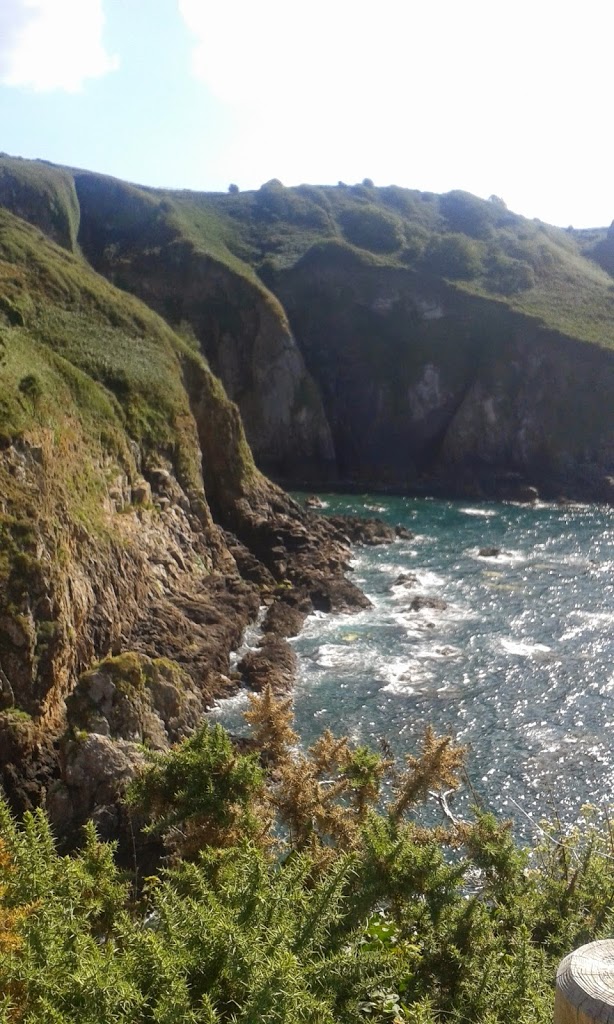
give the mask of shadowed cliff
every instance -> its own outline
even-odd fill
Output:
[[[213,194],[146,189],[90,173],[5,158],[0,164],[0,199],[69,248],[78,247],[96,270],[152,307],[204,356],[239,409],[258,466],[287,483],[331,483],[453,493],[521,495],[531,486],[548,495],[611,500],[614,469],[611,390],[614,331],[614,294],[608,259],[611,232],[567,232],[515,215],[495,196],[488,203],[461,191],[440,196],[393,187],[376,188],[368,181],[354,186],[286,188],[274,179],[256,192]]]

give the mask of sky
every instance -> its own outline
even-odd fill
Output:
[[[353,183],[370,177],[376,185],[394,184],[438,193],[460,188],[486,198],[495,193],[515,212],[565,227],[606,226],[614,219],[611,58],[614,11],[606,0],[513,0],[308,0],[0,0],[0,151],[85,168],[147,185],[221,191],[235,182],[243,191],[276,177],[286,185]]]

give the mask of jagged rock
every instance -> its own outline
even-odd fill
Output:
[[[239,572],[242,578],[256,584],[263,590],[272,590],[275,586],[275,578],[262,562],[258,560],[238,538],[228,531],[224,531],[224,536],[228,549],[235,560]]]
[[[156,467],[149,470],[149,475],[152,486],[159,492],[164,492],[172,489],[172,477],[169,471],[163,468]]]
[[[409,540],[414,538],[412,532],[400,525],[392,526],[385,523],[379,518],[364,518],[356,516],[329,516],[327,518],[339,532],[342,536],[347,538],[351,543],[369,546],[391,543],[397,538]]]
[[[264,632],[272,633],[281,638],[285,638],[298,635],[308,614],[313,611],[313,603],[307,594],[290,590],[282,593],[269,608],[263,623]]]
[[[259,692],[268,684],[277,692],[285,692],[292,687],[295,677],[298,663],[296,654],[292,648],[285,640],[266,632],[260,642],[259,648],[246,654],[237,667],[247,686],[251,689]]]
[[[424,609],[441,610],[445,610],[448,606],[446,601],[443,599],[435,596],[427,595],[416,595],[411,601],[409,606],[412,611],[420,611]]]
[[[415,535],[412,531],[405,527],[398,524],[394,526],[396,537],[401,540],[414,540]]]
[[[599,500],[601,500],[608,504],[614,505],[614,476],[607,475],[602,478],[601,485],[598,491]]]
[[[188,674],[180,669],[175,663],[161,659],[153,660],[143,655],[129,652],[106,659],[96,668],[83,674],[77,686],[67,701],[67,715],[72,727],[110,737],[144,744],[155,749],[164,749],[186,736],[196,728],[206,708],[206,701]]]
[[[14,693],[10,681],[0,666],[0,711],[2,711],[13,707],[15,703]]]
[[[146,480],[141,480],[136,482],[132,489],[132,500],[136,505],[149,504],[151,503],[151,486]]]
[[[412,587],[418,585],[419,581],[418,577],[412,573],[401,573],[394,581],[391,585],[392,587],[399,586]]]
[[[501,552],[501,548],[494,546],[487,546],[479,549],[478,553],[479,557],[497,557]]]
[[[331,578],[323,572],[313,579],[308,588],[309,596],[315,610],[327,612],[338,612],[345,613],[371,607],[371,602],[351,581],[336,577]]]
[[[520,502],[533,503],[539,500],[540,496],[537,488],[530,485],[525,485],[517,488],[515,500]]]
[[[47,808],[50,818],[56,829],[66,835],[74,833],[76,825],[92,817],[101,829],[101,837],[106,839],[117,836],[124,813],[119,804],[127,786],[145,760],[142,750],[136,743],[111,738],[97,733],[91,733],[66,743],[61,777],[50,786],[47,796]]]

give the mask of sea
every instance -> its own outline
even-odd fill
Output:
[[[463,817],[475,803],[513,820],[520,837],[528,840],[539,832],[541,818],[558,819],[564,827],[576,822],[588,803],[602,809],[614,800],[614,509],[604,506],[451,501],[370,495],[321,495],[323,513],[373,516],[410,528],[415,538],[377,547],[355,547],[351,577],[371,599],[372,606],[356,615],[313,614],[293,644],[301,665],[294,695],[295,723],[303,744],[308,745],[326,728],[376,749],[387,743],[401,763],[405,754],[416,753],[427,725],[467,747],[466,780],[451,806]],[[211,716],[234,732],[248,734],[242,715],[248,704],[244,690],[215,707]],[[257,625],[247,632],[236,660],[259,639]],[[437,607],[414,601],[417,595],[438,598]]]

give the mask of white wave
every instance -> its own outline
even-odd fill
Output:
[[[588,625],[606,623],[614,621],[614,611],[602,612],[589,612],[582,610],[575,609],[571,614],[581,619],[585,620]]]
[[[417,693],[416,689],[408,680],[400,679],[394,681],[383,687],[383,692],[401,695],[411,695]]]
[[[207,713],[207,717],[215,717],[221,715],[225,715],[229,712],[237,712],[248,706],[248,691],[244,689],[240,689],[237,693],[225,698],[217,699],[214,704]]]
[[[424,684],[428,683],[433,677],[433,673],[426,668],[423,662],[408,659],[405,656],[386,660],[385,664],[380,664],[377,669],[377,674],[387,682],[382,688],[382,692],[405,694],[417,693],[424,690]]]
[[[551,648],[546,645],[538,643],[532,644],[522,641],[516,641],[504,638],[500,641],[503,648],[509,653],[528,657],[532,657],[538,655],[545,655],[551,653]]]
[[[460,648],[449,645],[442,645],[440,646],[435,646],[419,647],[414,651],[414,655],[417,659],[438,661],[462,656],[462,652]]]
[[[322,644],[316,651],[311,659],[320,667],[329,668],[335,667],[344,663],[347,659],[347,647],[333,644]]]
[[[561,641],[569,641],[592,631],[597,631],[601,632],[603,628],[614,622],[614,612],[588,612],[575,609],[569,613],[569,618],[573,617],[580,620],[579,624],[574,625],[570,623],[561,636]]]
[[[419,613],[413,612],[399,612],[391,616],[392,621],[396,623],[403,628],[408,637],[417,638],[423,637],[425,630],[435,628],[435,620],[426,617],[423,612]]]
[[[498,514],[495,510],[478,508],[462,508],[458,510],[463,514],[471,516],[475,516],[489,518],[497,516]]]
[[[363,642],[369,638],[362,638],[355,634],[350,635],[356,635],[356,641],[350,640],[341,643],[335,642],[321,644],[312,654],[307,656],[318,667],[328,669],[332,668],[342,669],[344,673],[350,673],[354,670],[363,673],[367,670],[375,671],[382,657],[375,649],[371,649]]]
[[[444,586],[446,583],[446,579],[440,575],[428,569],[418,569],[414,571],[420,585],[426,587],[431,587],[436,588]]]
[[[406,562],[378,567],[378,571],[383,577],[391,578],[387,595],[374,594],[367,587],[367,593],[369,598],[375,606],[383,607],[386,601],[392,601],[396,602],[405,601],[416,596],[418,592],[427,593],[438,590],[446,586],[448,581],[442,576],[428,569],[415,569]],[[410,577],[404,581],[402,577]]]

